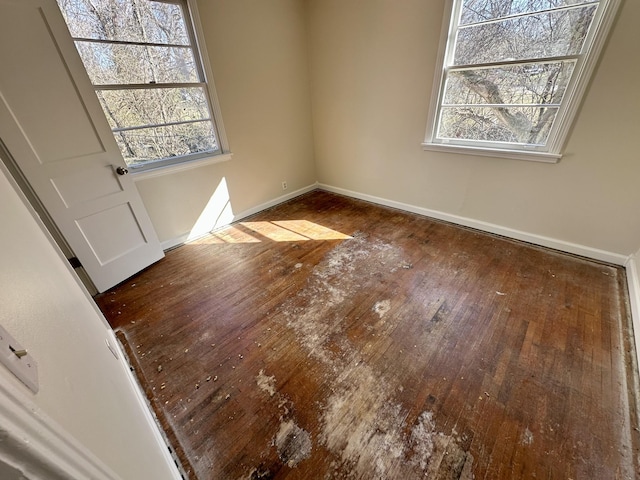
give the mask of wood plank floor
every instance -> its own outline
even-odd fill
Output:
[[[200,240],[173,250],[157,264],[95,299],[128,350],[131,362],[190,479],[414,479],[632,479],[638,474],[638,431],[636,382],[624,270],[317,190]]]

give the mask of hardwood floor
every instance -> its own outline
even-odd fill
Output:
[[[261,213],[206,238],[170,251],[165,259],[95,300],[128,349],[130,360],[190,479],[323,479],[327,478],[392,479],[632,479],[638,474],[638,428],[635,367],[624,270],[394,210],[318,191]]]

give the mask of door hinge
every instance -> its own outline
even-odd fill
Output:
[[[71,257],[73,258],[69,258],[68,260],[73,269],[76,269],[82,267],[82,265],[80,261],[77,257]]]

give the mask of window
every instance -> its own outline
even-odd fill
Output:
[[[604,40],[619,0],[452,0],[449,19],[445,19],[447,29],[446,46],[442,53],[440,75],[433,97],[425,149],[449,150],[556,162],[561,155],[561,149]]]
[[[57,0],[117,143],[127,164],[131,167],[142,170],[223,153],[214,119],[203,66],[198,50],[186,0]]]

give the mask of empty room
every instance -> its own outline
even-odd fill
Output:
[[[640,131],[639,1],[631,0],[0,0],[0,189],[2,273],[0,283],[0,479],[194,479],[631,479],[640,476],[637,339],[640,335],[640,161],[634,142]]]

